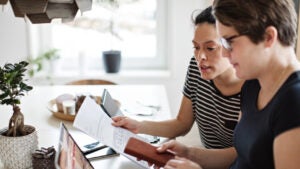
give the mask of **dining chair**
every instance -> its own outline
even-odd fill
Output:
[[[82,80],[77,80],[66,83],[66,85],[117,85],[116,83],[111,81],[100,79],[80,79]]]

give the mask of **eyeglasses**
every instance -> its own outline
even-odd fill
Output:
[[[231,47],[232,40],[241,36],[243,36],[243,34],[239,34],[241,35],[234,35],[230,37],[226,38],[221,38],[220,40],[222,45],[226,50],[231,51],[232,51],[232,45]]]

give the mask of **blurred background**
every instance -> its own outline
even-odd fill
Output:
[[[211,3],[211,1],[192,0],[186,1],[181,0],[177,1],[167,0],[162,1],[158,0],[125,0],[117,6],[96,1],[93,2],[92,9],[83,13],[78,12],[74,21],[62,23],[60,20],[54,20],[49,24],[33,24],[27,19],[15,17],[9,3],[0,7],[0,64],[11,62],[13,63],[22,60],[30,60],[32,64],[32,68],[30,76],[30,82],[35,85],[49,85],[64,84],[75,79],[94,78],[98,78],[113,81],[119,84],[162,84],[166,87],[170,105],[172,111],[175,115],[178,110],[182,93],[182,89],[189,60],[193,53],[192,43],[193,31],[193,26],[191,20],[191,15],[194,10],[203,9]],[[120,70],[116,73],[106,73],[101,52],[109,50],[117,50],[121,51],[121,61]]]

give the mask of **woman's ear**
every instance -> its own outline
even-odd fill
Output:
[[[278,37],[278,33],[276,28],[273,26],[269,26],[265,29],[264,42],[266,47],[271,47],[276,41]]]

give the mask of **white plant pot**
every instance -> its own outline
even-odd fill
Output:
[[[32,160],[31,155],[38,147],[38,141],[37,132],[38,131],[34,130],[35,131],[25,136],[15,137],[9,137],[1,135],[0,136],[0,157],[1,161],[3,164],[5,169],[26,169],[31,167],[32,165]],[[33,127],[31,126],[25,125],[25,127]]]

